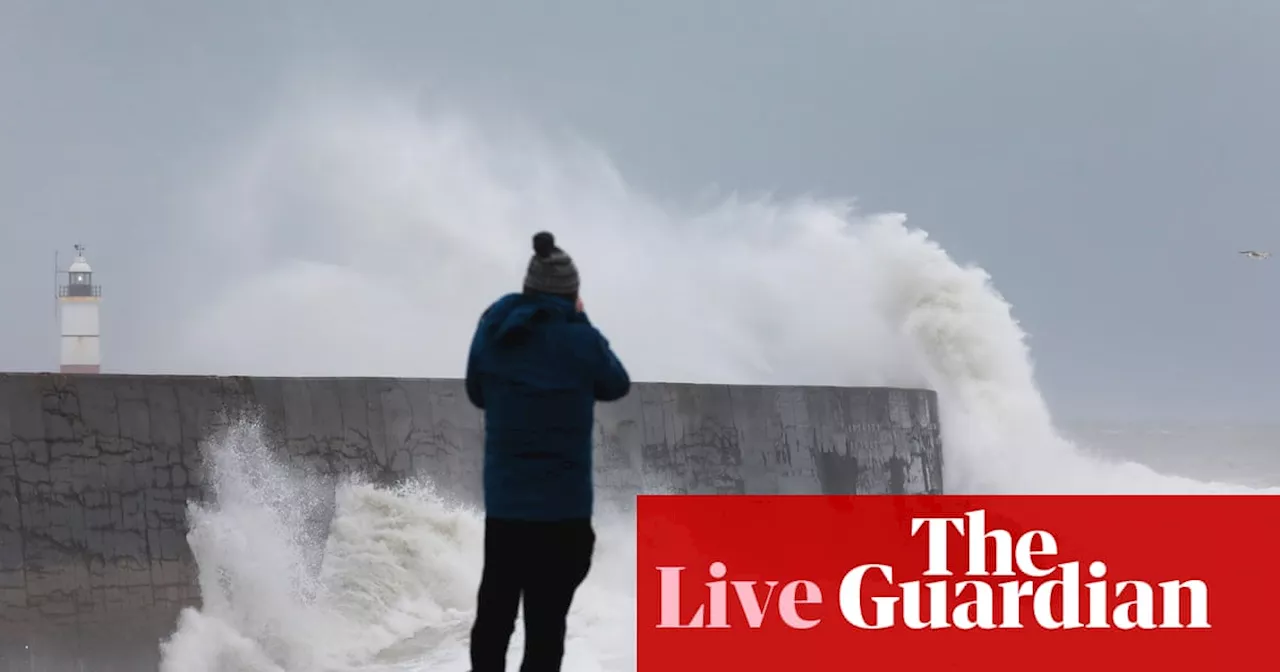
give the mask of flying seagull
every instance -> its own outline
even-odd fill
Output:
[[[1238,253],[1254,259],[1265,259],[1270,257],[1272,254],[1268,251],[1263,251],[1245,250]]]

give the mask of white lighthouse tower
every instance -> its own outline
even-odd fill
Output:
[[[92,270],[84,256],[84,246],[75,245],[77,256],[67,271],[67,282],[58,286],[58,299],[61,339],[60,373],[95,374],[100,373],[101,353],[100,346],[99,313],[102,287],[93,284]]]

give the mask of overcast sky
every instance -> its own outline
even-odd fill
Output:
[[[1252,262],[1235,253],[1249,248],[1280,250],[1277,185],[1280,174],[1280,3],[1265,0],[835,1],[700,0],[489,2],[185,2],[134,0],[107,3],[0,0],[0,315],[0,369],[45,370],[57,365],[51,299],[53,250],[84,242],[109,297],[104,322],[122,353],[132,324],[162,324],[146,316],[170,311],[169,273],[204,250],[176,248],[174,194],[188,192],[231,141],[259,125],[283,90],[309,72],[346,67],[468,98],[546,126],[570,130],[605,150],[630,183],[664,200],[692,199],[710,185],[748,192],[857,196],[864,209],[903,211],[959,260],[987,268],[1028,332],[1040,382],[1055,411],[1079,417],[1123,409],[1174,416],[1232,414],[1266,420],[1280,407],[1279,259]],[[204,259],[210,284],[221,282],[215,260]],[[188,278],[183,301],[205,300]]]

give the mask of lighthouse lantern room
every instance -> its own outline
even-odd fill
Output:
[[[58,301],[61,337],[60,373],[95,374],[100,372],[101,355],[100,346],[99,311],[101,296],[101,287],[93,283],[92,269],[85,258],[83,245],[75,245],[77,256],[66,272],[66,283],[58,286]]]

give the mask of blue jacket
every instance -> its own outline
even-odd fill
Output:
[[[509,294],[484,311],[472,341],[466,372],[466,391],[471,402],[484,411],[485,442],[484,483],[486,513],[489,517],[529,520],[559,520],[591,518],[593,507],[593,474],[592,441],[595,401],[616,401],[629,393],[630,377],[601,333],[568,300],[548,295]]]

